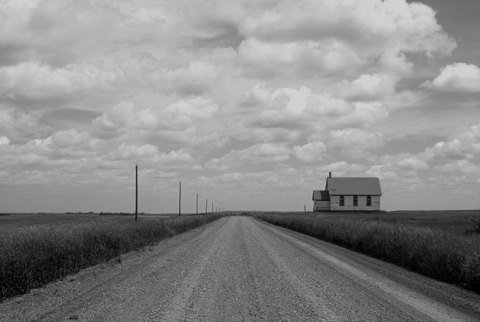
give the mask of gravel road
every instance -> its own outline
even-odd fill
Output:
[[[397,267],[291,231],[264,223],[248,217],[227,217],[142,250],[125,255],[121,261],[96,266],[18,298],[12,299],[0,304],[0,321],[237,321],[480,321],[480,296],[453,286],[434,281]]]

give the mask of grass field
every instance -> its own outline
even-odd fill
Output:
[[[480,210],[457,210],[455,211],[400,211],[386,212],[378,214],[372,213],[367,213],[361,214],[361,218],[368,220],[373,220],[390,223],[395,223],[419,227],[436,229],[460,235],[474,228],[480,221]],[[355,217],[355,214],[344,213],[343,216],[348,217]]]
[[[380,212],[289,212],[250,212],[249,215],[277,215],[282,216],[299,215],[305,215],[322,218],[341,218],[358,219],[400,224],[426,228],[437,229],[455,234],[462,235],[476,227],[480,222],[480,210],[450,210],[448,211],[402,211]]]
[[[177,234],[195,228],[222,217],[222,215],[206,215],[174,217],[164,216],[140,216],[138,222],[134,222],[134,216],[110,216],[66,214],[43,214],[37,215],[27,214],[21,215],[17,214],[0,218],[0,301],[6,298],[25,293],[32,289],[79,271],[83,268],[114,259],[121,260],[119,256],[127,252],[141,248]]]
[[[312,213],[308,214],[300,213],[293,214],[265,213],[255,215],[258,219],[293,230],[399,265],[433,278],[461,286],[474,291],[480,294],[480,211],[462,211],[416,212],[406,211],[387,213]]]
[[[87,214],[44,213],[40,214],[32,213],[21,213],[17,214],[12,214],[8,216],[0,216],[0,230],[11,229],[20,227],[44,225],[59,225],[76,223],[97,222],[105,222],[109,221],[114,222],[130,221],[134,220],[134,215],[109,214],[111,215]],[[171,215],[140,215],[140,218],[167,218],[172,217]]]

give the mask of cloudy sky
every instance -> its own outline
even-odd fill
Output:
[[[480,208],[480,4],[479,0],[423,0],[419,3],[402,0],[212,0],[208,1],[160,0],[2,0],[0,8],[0,212],[135,211],[135,164],[139,164],[139,211],[168,213],[178,210],[178,182],[183,182],[182,212],[195,212],[196,192],[203,212],[206,198],[218,208],[251,210],[295,210],[312,209],[311,191],[323,189],[329,171],[335,176],[380,177],[383,192],[382,210],[415,209],[476,209]]]

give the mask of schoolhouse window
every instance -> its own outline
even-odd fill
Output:
[[[371,196],[367,196],[367,206],[370,207],[372,202],[372,200]]]
[[[340,206],[344,206],[344,196],[342,196],[344,195],[340,196],[339,206],[340,204]]]
[[[355,195],[353,198],[353,206],[358,206],[358,196]]]

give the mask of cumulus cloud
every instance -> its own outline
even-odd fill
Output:
[[[436,166],[435,169],[444,172],[451,173],[459,175],[465,175],[478,182],[478,179],[480,175],[480,165],[471,162],[467,160],[458,160],[453,162],[442,165]]]
[[[473,159],[475,154],[480,152],[480,144],[476,143],[467,143],[463,142],[458,139],[454,139],[446,142],[444,141],[438,142],[431,148],[427,148],[424,153],[428,158],[445,159]]]
[[[431,88],[436,90],[448,92],[480,92],[480,68],[474,64],[454,63],[445,67],[440,71],[440,75],[436,77],[433,81],[428,81],[421,85],[424,87]]]
[[[421,155],[428,160],[434,159],[439,160],[472,160],[478,158],[480,155],[480,124],[471,126],[468,130],[456,134],[447,140],[438,142],[432,147],[427,147]]]
[[[185,164],[191,164],[195,162],[195,160],[191,154],[183,149],[169,151],[168,153],[160,152],[158,146],[149,143],[143,144],[139,144],[127,142],[120,143],[119,149],[112,150],[109,157],[114,160],[131,160],[142,161],[143,165],[147,165],[154,168],[165,166],[182,166]]]
[[[18,108],[16,109],[10,104],[0,104],[0,130],[2,134],[8,135],[9,139],[14,142],[20,142],[24,143],[29,141],[33,138],[40,138],[48,136],[52,133],[52,128],[48,126],[30,113],[26,113]]]
[[[342,99],[338,99],[327,93],[321,94],[312,93],[311,89],[302,86],[299,90],[288,88],[279,89],[272,93],[269,103],[260,111],[256,113],[250,121],[250,125],[268,128],[280,127],[287,128],[300,128],[318,131],[325,129],[343,126],[367,127],[388,116],[388,112],[385,106],[379,102],[349,102]]]
[[[319,161],[322,160],[322,155],[326,150],[326,145],[322,142],[312,142],[301,146],[295,146],[293,147],[293,151],[296,157],[301,160],[307,162]]]
[[[217,104],[211,99],[207,99],[202,97],[191,98],[193,99],[182,100],[170,105],[165,108],[161,106],[146,108],[137,107],[135,103],[131,102],[124,102],[117,105],[105,112],[99,117],[93,121],[93,125],[99,128],[107,130],[117,130],[121,128],[131,128],[147,130],[154,130],[167,129],[176,130],[185,129],[192,125],[196,122],[211,119],[218,108]]]
[[[435,12],[429,7],[419,3],[408,4],[405,0],[388,1],[372,0],[359,2],[343,1],[328,1],[304,0],[299,2],[279,1],[267,10],[246,15],[239,26],[240,33],[247,39],[242,42],[239,51],[239,56],[244,63],[251,67],[250,73],[263,77],[270,77],[283,74],[300,73],[327,75],[333,73],[351,71],[363,66],[368,66],[376,59],[380,59],[388,69],[400,71],[399,66],[410,68],[403,53],[423,53],[430,58],[436,55],[449,55],[456,46],[455,41],[443,32],[435,17]]]
[[[220,75],[216,68],[211,64],[201,61],[194,62],[190,62],[186,67],[174,70],[167,70],[163,76],[162,85],[158,86],[168,92],[177,92],[182,95],[199,95],[209,90],[212,85],[219,81]]]
[[[57,147],[66,150],[82,150],[91,151],[99,148],[99,140],[91,137],[89,133],[85,132],[80,132],[74,129],[63,131],[56,131],[50,136],[52,141],[50,142]]]
[[[344,173],[347,172],[356,172],[363,171],[365,170],[365,166],[358,164],[352,163],[348,163],[344,161],[337,161],[339,162],[335,162],[323,167],[322,169],[324,169],[330,172],[330,171],[334,172],[339,171]]]
[[[238,55],[240,63],[245,69],[244,73],[248,76],[259,77],[267,79],[285,75],[295,75],[299,77],[313,76],[319,74],[329,75],[349,69],[354,69],[362,64],[361,58],[346,45],[334,40],[329,40],[318,44],[310,42],[300,43],[272,43],[259,41],[255,38],[250,38],[243,41],[239,48]]]
[[[381,161],[385,167],[395,171],[402,171],[410,173],[416,171],[421,170],[425,170],[430,168],[430,166],[426,160],[420,155],[416,155],[409,153],[399,153],[401,154],[390,155],[386,155],[381,157]]]
[[[242,99],[239,104],[240,107],[252,107],[261,106],[267,103],[270,99],[270,91],[266,87],[264,83],[256,83],[250,90],[246,91]]]
[[[429,7],[419,3],[410,4],[402,0],[388,1],[370,0],[359,3],[348,1],[325,1],[304,0],[294,4],[288,1],[278,1],[272,8],[259,13],[255,13],[245,16],[239,28],[243,35],[271,41],[284,42],[333,38],[360,43],[369,46],[386,43],[393,38],[401,45],[403,50],[412,50],[425,51],[430,55],[435,51],[451,51],[452,41],[442,31],[435,18],[435,12]]]
[[[282,162],[288,160],[292,150],[288,147],[280,144],[260,143],[242,150],[233,150],[227,154],[224,155],[220,158],[215,158],[205,164],[206,168],[211,168],[219,170],[224,170],[238,167],[245,164],[256,164],[272,162]]]
[[[53,68],[35,61],[29,61],[14,66],[0,67],[0,85],[4,88],[7,93],[11,93],[16,97],[26,98],[30,100],[57,98],[63,98],[81,94],[87,91],[96,91],[109,90],[113,88],[117,82],[121,81],[121,76],[115,72],[102,70],[87,64],[69,65],[62,68]]]
[[[470,143],[474,143],[479,141],[480,139],[480,124],[470,126],[468,131],[461,133],[460,133],[459,137],[463,140]]]
[[[387,95],[393,94],[395,91],[395,87],[400,78],[394,75],[382,74],[364,74],[352,81],[344,80],[339,86],[339,93],[341,96],[351,100],[371,100],[380,99]]]
[[[9,145],[10,143],[10,139],[9,141],[8,137],[4,136],[0,136],[0,145]]]
[[[468,156],[469,151],[466,148],[457,138],[453,140],[448,142],[439,142],[435,144],[433,148],[427,148],[425,152],[427,156],[431,158],[452,159],[462,159]],[[471,154],[469,157],[472,158]]]
[[[334,147],[339,148],[347,150],[356,150],[358,149],[363,150],[368,149],[372,149],[380,147],[384,144],[385,139],[381,133],[373,133],[367,132],[359,129],[349,128],[351,129],[338,130],[334,130],[329,132],[328,137],[328,147]]]

